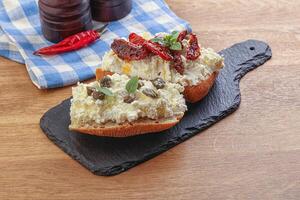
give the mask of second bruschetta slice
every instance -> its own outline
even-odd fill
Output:
[[[209,48],[200,48],[196,34],[186,32],[188,31],[177,32],[175,31],[170,34],[164,33],[160,33],[153,37],[149,34],[144,34],[140,36],[134,33],[130,34],[128,40],[122,39],[115,39],[111,46],[111,51],[107,52],[103,58],[101,69],[97,69],[96,74],[100,75],[104,73],[110,72],[114,73],[125,74],[131,77],[136,76],[146,80],[153,80],[158,77],[167,82],[178,83],[185,87],[184,95],[187,101],[192,102],[196,102],[200,100],[208,93],[220,71],[224,65],[224,61],[223,57]]]

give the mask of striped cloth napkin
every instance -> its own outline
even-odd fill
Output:
[[[0,0],[0,55],[12,60],[25,64],[30,77],[33,83],[40,89],[44,89],[61,87],[69,85],[94,77],[95,68],[101,66],[101,59],[105,52],[110,49],[110,45],[113,39],[119,37],[127,37],[130,32],[142,32],[147,31],[153,34],[159,32],[169,32],[173,30],[179,30],[186,29],[190,30],[189,24],[174,14],[163,0],[133,0],[133,10],[128,16],[118,21],[110,23],[108,30],[99,40],[88,47],[77,51],[54,56],[42,57],[33,55],[33,52],[39,48],[51,45],[52,43],[47,41],[42,35],[39,18],[37,0]]]

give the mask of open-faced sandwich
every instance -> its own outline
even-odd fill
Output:
[[[185,100],[192,102],[196,102],[200,100],[208,93],[214,82],[220,70],[223,66],[223,57],[216,53],[211,49],[200,48],[196,35],[186,31],[180,32],[172,32],[172,34],[160,33],[153,37],[149,34],[144,34],[140,36],[134,33],[130,34],[128,40],[124,39],[115,39],[111,46],[112,50],[106,53],[103,59],[101,68],[97,69],[96,74],[96,81],[88,84],[80,84],[72,90],[73,96],[71,103],[71,123],[69,127],[72,130],[84,133],[101,136],[124,137],[147,133],[163,131],[172,127],[182,118],[187,108]]]
[[[154,80],[150,81],[146,80],[140,80],[135,76],[130,78],[126,75],[116,74],[103,76],[100,80],[87,84],[80,83],[77,87],[72,88],[73,97],[71,101],[71,107],[70,111],[71,119],[70,130],[76,131],[89,134],[101,136],[122,137],[131,136],[145,133],[158,132],[168,129],[176,124],[183,117],[184,113],[187,109],[184,98],[182,94],[184,87],[179,84],[167,82],[158,77]]]
[[[184,95],[186,100],[190,102],[196,102],[202,99],[208,93],[214,82],[220,70],[223,66],[224,58],[209,48],[200,48],[196,35],[187,31],[177,32],[175,31],[170,34],[164,33],[159,33],[154,36],[146,33],[141,36],[131,32],[128,40],[124,39],[115,39],[111,46],[111,51],[107,52],[103,59],[101,68],[97,69],[96,73],[97,79],[101,79],[105,75],[114,73],[125,74],[131,77],[137,76],[142,79],[149,80],[154,80],[161,77],[165,82],[176,83],[184,86]]]

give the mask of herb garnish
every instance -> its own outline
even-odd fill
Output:
[[[167,47],[172,50],[178,51],[182,50],[182,46],[180,42],[177,41],[178,37],[180,33],[178,31],[174,31],[169,35],[164,36],[166,37],[157,37],[150,40],[153,42],[158,43],[162,45]]]
[[[114,96],[113,92],[107,88],[106,87],[102,87],[98,86],[95,88],[97,92],[100,92],[106,95],[107,96]]]
[[[135,93],[138,87],[138,82],[139,80],[137,76],[132,77],[129,81],[128,81],[126,85],[126,89],[128,93]]]

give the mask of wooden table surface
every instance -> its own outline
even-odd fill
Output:
[[[202,45],[212,47],[216,50],[220,50],[233,44],[251,38],[259,39],[269,43],[273,51],[273,57],[271,61],[246,75],[241,82],[242,103],[238,111],[200,134],[161,155],[122,174],[112,177],[100,177],[92,174],[50,142],[39,128],[39,119],[46,110],[70,96],[71,92],[70,87],[48,91],[40,91],[31,82],[23,65],[1,58],[0,60],[0,199],[132,199],[296,199],[300,199],[300,11],[300,1],[296,0],[188,0],[167,0],[172,9],[179,15],[190,22],[195,32],[199,34]]]

